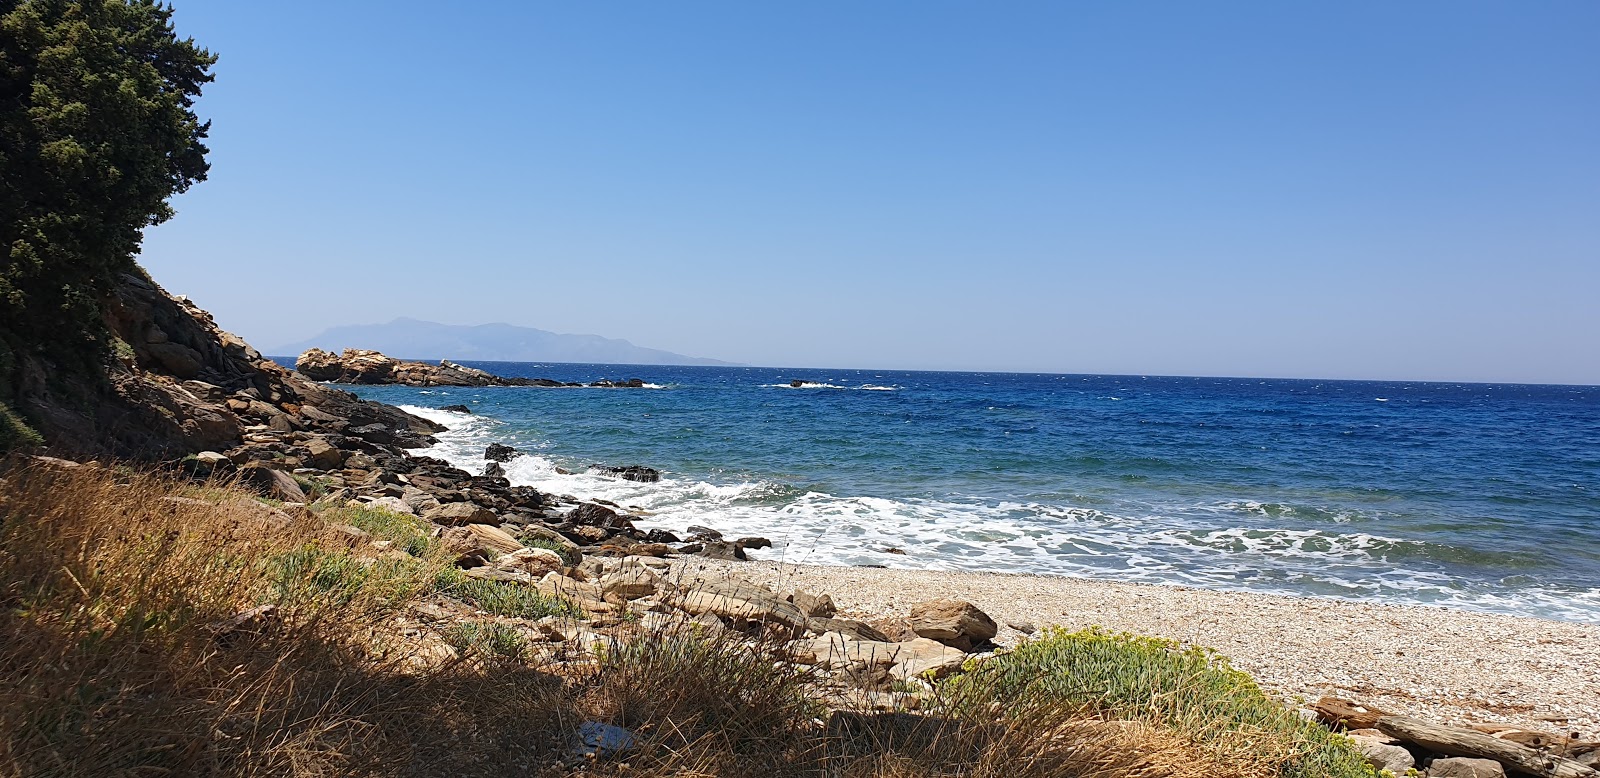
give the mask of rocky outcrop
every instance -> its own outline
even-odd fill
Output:
[[[353,427],[381,425],[399,446],[425,446],[442,427],[387,406],[361,400],[350,394],[314,383],[268,360],[238,337],[219,329],[210,315],[185,298],[171,296],[146,277],[124,273],[103,308],[105,329],[112,339],[113,353],[103,366],[103,374],[89,380],[48,354],[19,354],[15,371],[15,405],[53,448],[64,453],[141,460],[170,460],[204,451],[221,452],[263,442],[258,436],[316,432],[340,434]]]
[[[354,384],[396,384],[425,387],[436,386],[503,386],[641,388],[645,386],[644,380],[635,378],[617,381],[602,379],[588,384],[565,382],[542,378],[503,377],[445,360],[435,364],[397,359],[372,350],[346,349],[340,354],[313,348],[301,354],[296,361],[296,371],[315,381]]]

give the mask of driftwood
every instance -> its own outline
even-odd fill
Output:
[[[1528,730],[1504,724],[1471,724],[1468,728],[1502,739],[1511,741],[1532,748],[1551,752],[1561,756],[1577,757],[1600,749],[1600,742],[1586,741],[1577,738],[1574,732],[1572,736],[1534,730]]]
[[[1546,753],[1476,731],[1442,726],[1406,717],[1385,715],[1377,720],[1376,728],[1385,734],[1403,741],[1407,741],[1444,755],[1493,759],[1515,771],[1543,778],[1600,778],[1600,772],[1572,760]]]
[[[1325,696],[1318,700],[1312,707],[1319,721],[1330,728],[1361,729],[1370,729],[1375,727],[1378,720],[1382,717],[1389,715],[1386,711],[1358,704],[1347,700]]]

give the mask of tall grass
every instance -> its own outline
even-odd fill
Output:
[[[911,778],[1144,778],[1224,775],[1257,745],[1267,753],[1252,765],[1327,764],[1341,778],[1343,762],[1301,760],[1328,747],[1307,732],[1286,738],[1279,715],[1234,692],[1243,678],[1215,685],[1161,669],[1154,645],[1046,639],[974,671],[969,682],[942,685],[920,711],[891,714],[829,713],[838,680],[788,662],[782,644],[752,643],[731,631],[713,639],[692,631],[645,631],[626,624],[600,650],[581,640],[572,652],[534,650],[530,619],[575,611],[531,586],[467,579],[434,544],[396,553],[408,539],[426,539],[426,526],[406,516],[340,507],[284,514],[224,485],[198,490],[156,475],[94,467],[63,469],[20,459],[0,465],[0,776],[396,776],[615,775],[726,778]],[[578,756],[574,736],[586,720],[629,727],[637,745],[624,753]],[[461,599],[495,616],[428,622],[413,605],[443,596]],[[355,548],[328,524],[353,524],[394,546]],[[1170,697],[1220,695],[1225,702],[1179,703]],[[1134,649],[1132,658],[1084,659]],[[1214,663],[1182,660],[1203,675]],[[1153,675],[1123,674],[1150,665]],[[1312,775],[1281,770],[1261,775]]]

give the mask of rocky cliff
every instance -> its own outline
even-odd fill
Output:
[[[12,403],[52,448],[65,454],[147,460],[169,460],[204,451],[226,451],[248,445],[261,431],[342,433],[347,429],[381,425],[397,443],[414,447],[427,444],[436,424],[303,378],[267,359],[241,339],[218,328],[210,315],[183,297],[173,297],[147,278],[125,273],[102,308],[114,351],[103,363],[103,377],[40,352],[17,354],[11,377]]]

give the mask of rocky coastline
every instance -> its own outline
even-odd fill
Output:
[[[503,377],[445,360],[435,364],[397,359],[372,350],[346,349],[340,354],[313,348],[303,353],[296,360],[296,371],[314,381],[363,385],[392,384],[423,387],[442,386],[502,386],[624,388],[645,388],[645,382],[638,378],[616,380],[600,379],[589,383],[565,382],[544,378]]]
[[[707,575],[705,566],[738,565],[771,543],[759,537],[726,538],[712,527],[690,527],[685,536],[635,526],[636,512],[616,503],[549,494],[508,481],[502,465],[521,453],[498,444],[485,451],[484,472],[473,474],[415,451],[435,443],[441,425],[318,382],[399,383],[420,386],[543,386],[534,379],[506,379],[444,361],[437,365],[400,361],[370,351],[308,352],[300,357],[298,372],[286,370],[215,326],[204,312],[140,279],[130,293],[143,307],[130,309],[117,332],[130,349],[121,362],[130,382],[166,409],[164,425],[144,436],[151,458],[201,482],[218,479],[247,486],[268,501],[262,507],[286,521],[315,516],[322,506],[379,511],[420,521],[466,579],[525,585],[573,606],[573,616],[506,621],[536,644],[557,647],[606,644],[640,628],[661,631],[689,629],[781,644],[790,660],[832,675],[841,709],[900,712],[917,709],[935,678],[960,672],[1034,630],[1034,624],[1002,624],[959,592],[917,599],[889,610],[841,612],[825,580],[809,587],[771,586],[730,566]],[[1368,761],[1396,773],[1422,766],[1435,776],[1503,775],[1506,768],[1534,775],[1590,776],[1600,745],[1572,735],[1508,726],[1492,733],[1426,724],[1350,700],[1328,698],[1305,710],[1332,728],[1355,730]],[[447,622],[475,617],[472,605],[440,595],[415,614],[422,621]],[[375,557],[401,552],[357,526],[338,526],[342,544]],[[649,482],[660,475],[646,466],[595,466],[613,477]]]

